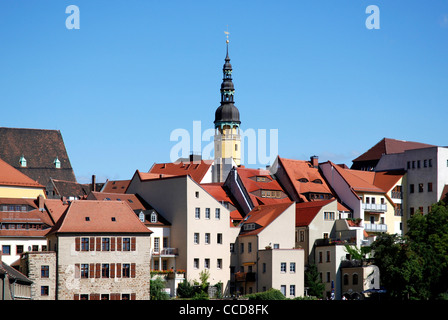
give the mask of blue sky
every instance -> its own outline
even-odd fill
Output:
[[[235,88],[235,103],[241,113],[242,129],[278,129],[278,153],[285,158],[306,159],[316,154],[321,162],[328,160],[349,165],[354,158],[385,137],[447,146],[446,115],[448,104],[448,1],[310,0],[270,1],[260,0],[232,1],[70,0],[1,0],[0,5],[0,126],[61,130],[78,182],[86,182],[94,174],[100,179],[130,179],[136,170],[148,171],[153,162],[170,162],[170,151],[177,142],[170,141],[170,133],[179,127],[192,132],[193,121],[201,121],[202,129],[212,128],[215,110],[219,106],[223,64],[225,55],[225,29],[230,32],[230,52]],[[367,5],[376,5],[380,10],[380,29],[368,30],[365,25]],[[80,29],[67,30],[65,22],[69,15],[65,11],[68,5],[77,5],[80,11]]]

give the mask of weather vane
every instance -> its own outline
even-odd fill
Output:
[[[225,35],[226,33],[226,39],[227,37],[226,42],[227,43],[229,43],[229,35],[230,33],[228,31],[228,24],[227,26],[227,31],[224,31]]]

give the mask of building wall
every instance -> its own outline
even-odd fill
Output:
[[[42,247],[47,245],[47,242],[45,238],[35,237],[17,237],[17,238],[2,236],[0,239],[0,250],[4,249],[3,246],[9,246],[10,250],[10,255],[3,253],[3,261],[9,265],[21,258],[20,257],[20,253],[17,252],[17,246],[23,246],[23,252],[32,251],[34,246],[38,246],[38,250],[43,250]]]
[[[317,247],[315,251],[316,255],[316,265],[322,279],[322,282],[325,286],[324,292],[324,296],[329,296],[331,292],[331,283],[333,280],[335,291],[335,299],[337,300],[341,299],[341,273],[340,264],[341,260],[345,259],[347,252],[344,245],[330,245],[328,246],[321,246]]]
[[[88,294],[90,296],[97,294],[124,294],[135,295],[135,300],[149,300],[150,262],[150,236],[119,234],[114,234],[113,237],[136,237],[136,242],[135,251],[77,251],[75,244],[75,236],[58,236],[58,287],[57,300],[74,300],[76,295]],[[107,264],[113,264],[135,264],[135,277],[125,278],[117,274],[121,271],[115,270],[115,276],[103,277],[98,278],[90,274],[88,278],[84,278],[80,277],[80,271],[77,267],[81,264]],[[112,235],[93,234],[86,237],[109,237]]]
[[[31,296],[32,300],[55,300],[56,296],[56,281],[57,277],[56,260],[56,253],[53,251],[46,251],[44,252],[28,252],[24,254],[20,260],[20,271],[28,277],[33,282],[31,286]],[[48,274],[42,273],[42,268],[48,267]],[[47,287],[49,290],[42,290],[42,287]]]
[[[341,292],[342,296],[347,296],[348,298],[352,298],[364,296],[363,291],[370,289],[380,289],[380,277],[379,268],[373,264],[369,266],[349,267],[345,268],[341,268],[342,282],[341,288]],[[354,282],[354,278],[355,274],[357,278],[357,282]]]
[[[230,226],[230,211],[211,196],[198,184],[189,177],[181,177],[160,179],[142,182],[131,182],[127,193],[137,193],[171,223],[171,239],[172,247],[178,248],[179,255],[176,259],[176,268],[186,270],[186,279],[191,280],[199,280],[200,273],[205,269],[206,258],[210,263],[208,270],[210,274],[209,283],[214,284],[221,281],[226,289],[229,283],[230,277],[229,267],[230,263],[230,255],[229,248],[231,243],[235,242],[235,233]],[[200,218],[196,220],[195,215],[196,208],[200,208]],[[220,209],[220,219],[215,218],[215,209]],[[210,209],[210,219],[205,218],[206,208]],[[195,234],[199,234],[199,244],[194,244]],[[206,233],[210,235],[210,244],[205,243]],[[221,234],[222,243],[217,243],[218,234]],[[195,267],[195,258],[199,263],[199,268]],[[218,259],[220,259],[221,267],[218,267]]]
[[[7,186],[0,186],[0,198],[22,198],[37,199],[39,195],[43,195],[45,198],[45,193],[43,188],[20,187]]]

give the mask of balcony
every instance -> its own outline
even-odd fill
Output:
[[[235,281],[240,282],[255,282],[255,272],[239,272],[235,273]]]
[[[370,232],[387,232],[387,225],[385,224],[375,224],[365,223],[364,226],[365,231]]]
[[[152,251],[152,255],[156,256],[167,257],[173,257],[178,256],[178,248],[163,248],[163,249],[159,251],[160,250],[155,251],[155,250]]]
[[[366,210],[364,211],[377,212],[386,212],[387,210],[387,204],[378,204],[366,203],[362,203],[362,209]]]

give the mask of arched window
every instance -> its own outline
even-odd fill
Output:
[[[348,274],[344,274],[343,279],[343,283],[344,285],[348,285],[349,283],[349,278]]]
[[[359,284],[358,283],[358,274],[353,274],[352,280],[352,284],[355,285]]]
[[[156,223],[157,221],[157,215],[154,211],[153,213],[151,213],[150,219],[151,223]]]

